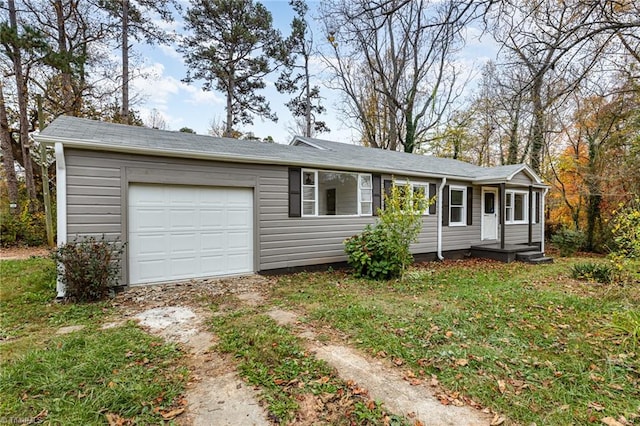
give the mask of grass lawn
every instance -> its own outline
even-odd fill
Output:
[[[584,259],[560,259],[553,265],[504,264],[487,261],[448,262],[425,264],[412,270],[403,281],[377,282],[356,279],[343,272],[305,273],[281,277],[271,293],[272,303],[304,312],[308,321],[318,327],[329,326],[370,355],[388,358],[420,377],[430,378],[433,374],[452,397],[471,399],[500,413],[518,424],[559,425],[596,423],[606,416],[640,423],[640,344],[637,339],[640,301],[638,284],[625,287],[578,282],[569,278],[571,265]],[[612,323],[622,324],[615,318],[633,318],[637,320],[617,328]]]
[[[188,376],[180,361],[181,353],[174,345],[167,345],[143,332],[132,323],[104,330],[100,326],[112,310],[108,303],[84,304],[67,304],[52,302],[55,297],[55,268],[51,259],[34,258],[26,260],[0,260],[0,410],[2,422],[39,421],[49,424],[158,424],[181,408],[185,403],[181,396]],[[58,328],[70,325],[85,325],[83,330],[64,335],[55,335]]]

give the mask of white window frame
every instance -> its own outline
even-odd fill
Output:
[[[428,202],[435,194],[429,194],[430,188],[430,182],[422,181],[395,180],[395,186],[409,186],[410,192],[410,196],[413,197],[414,191],[414,186],[425,187],[425,201]],[[428,205],[423,213],[423,217],[424,216],[430,215],[429,211],[429,207]]]
[[[369,173],[361,173],[344,171],[332,170],[306,169],[302,169],[301,178],[302,191],[301,202],[301,213],[302,217],[329,217],[333,218],[346,217],[358,217],[362,216],[366,217],[373,216],[373,176]],[[318,212],[319,203],[318,196],[318,186],[319,172],[330,173],[339,173],[355,175],[357,180],[357,209],[358,213],[353,215],[320,215]],[[313,186],[311,185],[304,185],[304,179],[305,173],[314,173],[314,214],[305,214],[304,209],[304,202],[306,201],[311,202],[312,200],[305,199],[304,194],[304,188]],[[362,192],[366,190],[370,191],[370,202],[371,208],[369,213],[362,213],[362,203],[367,201],[362,201]],[[370,188],[362,188],[363,176],[369,176]]]
[[[449,188],[449,225],[454,227],[459,226],[467,226],[467,186],[457,186],[451,185]],[[452,203],[452,191],[462,191],[462,206],[454,205]],[[461,220],[460,222],[453,222],[451,212],[453,207],[462,207]]]
[[[522,190],[514,190],[510,189],[505,192],[505,224],[528,224],[529,202],[529,192]],[[515,198],[516,194],[523,196],[523,219],[519,220],[515,220]],[[509,198],[511,198],[511,206],[508,202]],[[532,211],[533,217],[535,217],[535,212]]]

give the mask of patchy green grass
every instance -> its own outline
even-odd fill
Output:
[[[450,394],[459,393],[507,416],[511,421],[522,424],[583,424],[609,417],[640,421],[640,353],[611,327],[618,315],[638,312],[640,293],[637,286],[607,286],[581,283],[570,278],[572,264],[580,259],[564,259],[553,265],[503,264],[485,261],[447,262],[440,264],[426,264],[411,271],[403,281],[376,282],[354,279],[343,272],[306,274],[281,277],[273,292],[272,302],[306,311],[308,318],[318,325],[329,325],[347,335],[353,343],[373,355],[393,358],[419,376],[435,375]]]
[[[216,316],[213,321],[214,332],[221,338],[217,349],[233,355],[236,359],[238,371],[249,383],[259,386],[262,392],[261,399],[266,402],[270,419],[277,424],[295,424],[302,421],[306,424],[361,425],[376,425],[380,424],[403,425],[409,423],[400,417],[386,413],[381,405],[369,399],[365,391],[357,387],[356,383],[346,383],[323,361],[318,360],[305,351],[299,339],[286,327],[279,326],[270,318],[254,310],[243,309],[224,316]]]
[[[82,304],[55,303],[55,266],[49,259],[27,259],[0,261],[0,318],[1,322],[0,357],[0,412],[4,421],[28,420],[45,422],[49,424],[107,424],[109,420],[115,424],[124,424],[127,420],[139,424],[158,424],[180,411],[185,401],[180,397],[186,382],[187,372],[180,362],[181,352],[173,345],[167,345],[143,332],[132,323],[105,330],[100,328],[101,323],[112,310],[108,303]],[[55,335],[58,328],[69,325],[85,325],[83,330],[64,335]]]

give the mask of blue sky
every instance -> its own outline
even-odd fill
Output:
[[[140,66],[145,76],[134,79],[131,90],[134,95],[133,108],[139,110],[143,120],[147,118],[152,110],[156,109],[166,121],[168,129],[177,130],[185,126],[193,129],[199,134],[206,134],[212,120],[223,121],[225,116],[225,99],[222,93],[201,91],[201,85],[196,82],[189,85],[181,81],[186,75],[186,69],[181,54],[176,51],[175,46],[159,46],[133,45],[141,60]],[[279,119],[276,123],[255,118],[253,126],[242,126],[238,129],[243,132],[251,132],[260,137],[272,136],[278,143],[288,143],[292,137],[289,129],[293,126],[293,119],[285,104],[291,96],[279,94],[273,84],[278,76],[274,74],[267,77],[267,86],[262,92],[270,102],[272,110],[276,113]],[[322,119],[327,123],[332,132],[319,135],[323,138],[344,142],[350,142],[356,138],[356,133],[346,124],[341,122],[337,106],[342,100],[340,93],[323,86],[323,80],[331,77],[322,73],[322,67],[318,65],[316,73],[321,95],[324,99],[323,103],[327,110]],[[457,60],[466,68],[479,68],[482,63],[495,56],[497,48],[494,42],[486,35],[481,41],[472,35],[467,38],[467,45]],[[290,23],[294,14],[286,0],[261,2],[271,11],[274,21],[274,26],[280,30],[285,38],[290,32]],[[309,18],[316,45],[322,42],[322,34],[317,23],[312,19],[320,2],[308,2],[310,11]],[[179,32],[183,32],[183,24],[180,18],[171,27]],[[471,29],[469,34],[476,34],[475,30]]]

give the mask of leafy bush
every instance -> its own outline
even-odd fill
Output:
[[[385,196],[385,210],[380,210],[377,223],[373,226],[367,225],[363,232],[347,239],[344,243],[349,265],[353,267],[356,275],[376,279],[387,279],[402,276],[407,266],[412,263],[413,257],[410,251],[410,245],[416,242],[422,226],[422,215],[429,203],[420,192],[410,193],[407,187],[398,186],[393,183],[390,196]]]
[[[8,206],[0,211],[0,244],[3,246],[9,246],[19,244],[23,244],[29,246],[36,246],[46,244],[46,237],[45,218],[43,212],[29,213],[26,204],[19,214],[12,214],[9,210]]]
[[[634,350],[640,346],[640,311],[635,311],[631,310],[624,312],[617,312],[613,314],[611,326],[617,336],[621,338],[623,342],[629,345],[632,350]]]
[[[579,230],[573,230],[566,227],[563,227],[551,237],[551,241],[559,248],[561,256],[565,257],[572,256],[582,247],[585,242],[585,234]]]
[[[52,254],[53,259],[58,261],[60,277],[65,286],[66,297],[75,301],[93,301],[100,300],[108,296],[113,286],[117,285],[117,281],[121,270],[120,263],[124,245],[117,241],[113,242],[106,241],[103,235],[100,241],[92,237],[74,241],[60,246]]]
[[[572,268],[572,277],[576,279],[599,282],[600,283],[608,284],[614,281],[615,275],[615,270],[609,265],[600,263],[589,262],[576,264]]]
[[[636,259],[640,258],[640,198],[626,204],[626,206],[620,203],[618,211],[614,210],[611,222],[611,230],[613,238],[614,247],[612,247],[612,251],[628,259]]]

